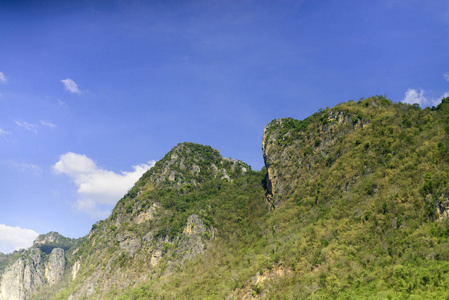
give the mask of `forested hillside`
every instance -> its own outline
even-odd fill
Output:
[[[118,203],[108,218],[93,225],[90,234],[67,249],[64,277],[51,286],[45,282],[35,295],[35,299],[273,299],[447,299],[449,295],[449,137],[449,97],[436,107],[422,109],[418,106],[392,102],[384,97],[378,96],[350,102],[324,109],[301,121],[290,118],[274,120],[264,128],[262,151],[266,167],[256,172],[243,162],[223,157],[213,148],[192,143],[180,143],[142,177]]]

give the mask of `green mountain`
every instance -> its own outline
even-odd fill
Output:
[[[445,98],[438,107],[422,109],[418,106],[392,102],[379,95],[356,102],[352,101],[322,110],[302,121],[289,118],[274,120],[264,128],[262,151],[266,167],[256,172],[243,162],[223,157],[212,147],[189,143],[179,144],[142,176],[136,184],[118,203],[108,218],[93,225],[90,234],[79,241],[52,237],[15,256],[1,256],[0,299],[84,299],[327,299],[448,299],[449,295],[449,119],[449,98]],[[24,277],[26,268],[34,270],[36,276]],[[25,280],[13,285],[20,273]],[[40,278],[40,282],[33,282],[31,277]],[[13,294],[19,289],[28,293]]]

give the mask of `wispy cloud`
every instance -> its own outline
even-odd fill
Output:
[[[0,72],[0,83],[1,83],[5,84],[7,81],[7,79],[3,72]]]
[[[36,124],[32,124],[25,121],[20,121],[16,120],[15,123],[18,126],[32,132],[37,133],[37,126]]]
[[[3,163],[9,166],[22,172],[24,172],[29,173],[35,176],[39,176],[42,175],[43,171],[42,168],[37,165],[33,164],[25,163],[20,163],[12,161],[7,161]]]
[[[0,136],[4,136],[12,134],[11,133],[11,132],[3,130],[4,129],[0,128]]]
[[[68,175],[78,188],[78,199],[75,204],[76,209],[94,218],[103,218],[110,214],[110,209],[135,183],[144,173],[154,165],[154,160],[147,163],[133,166],[134,171],[117,173],[99,168],[94,161],[85,155],[69,152],[61,156],[59,161],[53,165],[53,169],[56,173]]]
[[[449,73],[444,73],[446,74],[443,74],[444,79],[449,82]]]
[[[435,106],[439,104],[443,98],[448,97],[449,97],[449,92],[445,92],[442,96],[436,99],[433,98],[429,99],[428,98],[424,96],[424,89],[420,89],[419,93],[417,90],[413,89],[409,89],[405,92],[405,96],[404,99],[400,102],[411,104],[418,104],[421,106],[426,106],[431,105]]]
[[[72,93],[81,94],[81,92],[77,85],[72,79],[68,78],[60,81],[63,83],[65,90],[70,92]]]
[[[436,104],[439,104],[443,98],[445,98],[449,97],[449,92],[445,92],[442,97],[438,99],[438,103]]]
[[[41,120],[39,124],[35,124],[24,121],[17,120],[15,121],[14,121],[16,125],[29,131],[34,133],[38,133],[38,128],[41,126],[47,127],[53,129],[57,128],[56,124],[49,122],[50,121]]]
[[[39,234],[33,230],[29,229],[25,229],[20,227],[13,227],[2,224],[0,224],[0,252],[9,253],[15,250],[18,250],[22,248],[26,248],[30,247]]]
[[[57,127],[56,125],[52,123],[47,121],[42,121],[41,119],[40,124],[43,126],[45,126],[50,128],[53,129]]]

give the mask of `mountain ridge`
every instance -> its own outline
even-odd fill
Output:
[[[178,144],[140,178],[132,189],[119,201],[109,217],[93,225],[90,234],[62,250],[65,240],[52,233],[42,239],[52,252],[59,252],[59,260],[54,259],[55,266],[64,259],[64,270],[56,281],[47,280],[22,299],[84,299],[207,298],[211,299],[292,298],[445,298],[449,287],[449,256],[446,250],[449,245],[449,97],[436,107],[421,109],[416,105],[396,103],[380,95],[355,102],[351,101],[322,110],[303,120],[287,118],[273,120],[264,128],[262,146],[265,169],[254,171],[242,161],[224,158],[212,147],[191,143]],[[36,247],[30,253],[38,253],[45,261],[48,253]],[[42,272],[43,266],[35,263],[37,273]]]

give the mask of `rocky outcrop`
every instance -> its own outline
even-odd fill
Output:
[[[277,208],[282,202],[281,197],[288,197],[295,188],[299,182],[299,178],[305,173],[311,170],[314,164],[321,159],[327,159],[329,154],[332,150],[340,137],[350,132],[368,125],[360,116],[336,110],[330,110],[328,111],[322,111],[302,121],[295,120],[290,118],[282,119],[275,119],[265,127],[263,133],[262,146],[264,162],[267,169],[267,176],[265,180],[265,186],[267,193],[267,200],[271,208]],[[309,129],[309,125],[313,127]]]
[[[117,239],[119,243],[121,249],[127,253],[128,255],[132,257],[141,246],[141,241],[140,237],[137,237],[134,233],[130,232],[124,232],[117,235]]]
[[[52,243],[56,243],[62,238],[64,238],[56,232],[50,232],[46,234],[42,234],[37,237],[33,243],[35,247],[36,246],[43,245]]]
[[[245,299],[264,298],[264,296],[261,292],[265,286],[269,286],[272,282],[293,274],[292,270],[281,265],[277,265],[272,268],[260,270],[259,273],[251,277],[250,281],[245,287],[234,290],[230,296],[231,299]],[[256,297],[253,296],[256,295]]]
[[[138,224],[139,224],[152,220],[154,217],[154,215],[160,207],[161,206],[157,203],[153,203],[150,208],[138,214],[134,221]]]
[[[224,158],[220,155],[219,151],[209,146],[205,146],[192,143],[181,143],[176,146],[142,178],[148,176],[152,187],[167,187],[180,189],[183,188],[189,189],[209,179],[211,174],[216,179],[224,180],[231,182],[234,177],[243,175],[251,168],[241,161],[229,158]],[[138,193],[143,192],[149,184],[147,181],[145,187],[141,187]]]
[[[72,280],[75,280],[79,270],[81,266],[81,264],[80,260],[78,260],[73,264],[72,271]]]
[[[37,248],[31,248],[26,251],[14,262],[7,268],[1,278],[0,285],[0,300],[24,300],[29,299],[46,283],[53,285],[57,283],[62,279],[65,268],[65,263],[64,250],[60,248],[53,249],[46,262],[44,262],[41,250]]]
[[[19,300],[30,299],[33,294],[42,286],[45,280],[45,271],[40,250],[35,248],[30,248],[26,255],[22,256],[6,269],[0,284],[0,300]]]
[[[50,285],[54,285],[62,279],[65,268],[65,263],[64,250],[60,248],[56,248],[54,249],[53,249],[48,259],[45,270],[45,276],[47,280]]]
[[[273,121],[264,128],[262,144],[264,163],[267,169],[267,176],[265,182],[265,186],[267,193],[267,200],[271,208],[276,208],[281,202],[279,195],[283,193],[285,189],[285,180],[286,174],[282,171],[286,168],[292,168],[292,161],[289,157],[289,155],[285,148],[290,147],[297,149],[301,147],[295,139],[294,144],[284,144],[278,141],[283,141],[283,136],[280,129],[284,126],[284,119],[278,119]],[[287,136],[291,134],[289,129],[287,132]]]
[[[203,237],[206,236],[212,237],[214,232],[212,231],[208,232],[203,222],[199,216],[195,214],[193,214],[188,217],[187,223],[185,227],[183,232],[187,238],[182,239],[180,246],[178,251],[184,253],[183,259],[191,259],[200,253],[203,253],[204,247]]]
[[[51,253],[54,248],[60,248],[66,251],[72,247],[75,243],[77,239],[73,239],[65,237],[56,232],[51,232],[39,235],[33,243],[33,247],[39,249],[47,254]]]

